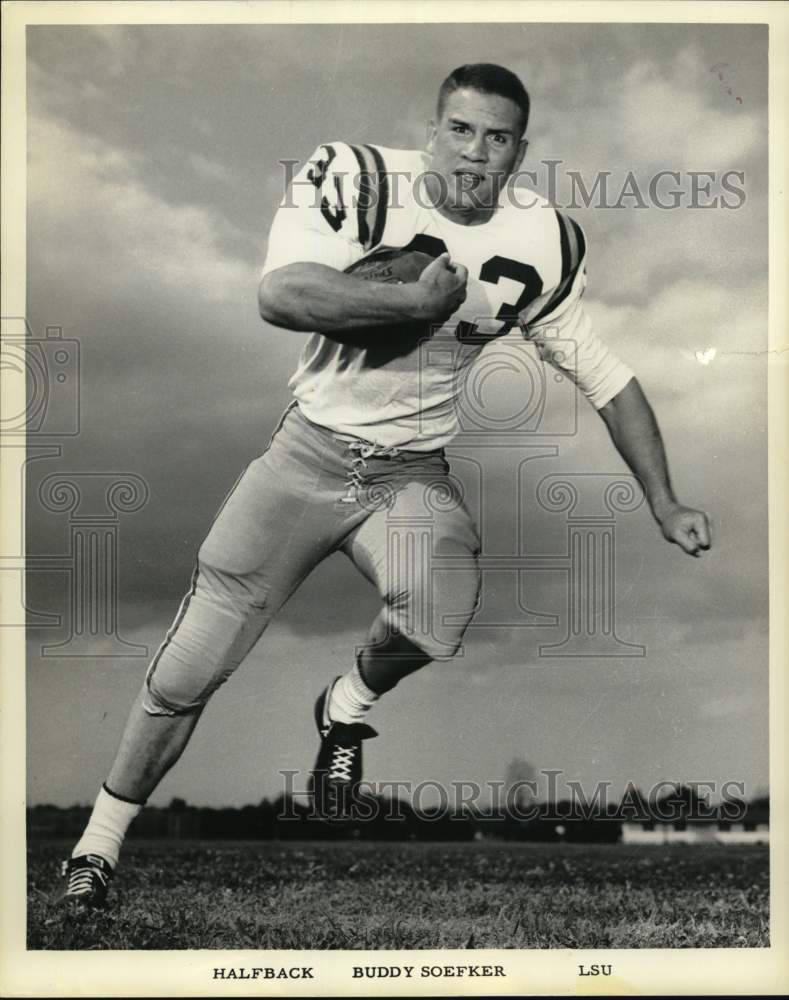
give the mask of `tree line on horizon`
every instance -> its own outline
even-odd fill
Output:
[[[683,828],[705,825],[724,830],[743,823],[747,830],[769,823],[769,795],[710,806],[689,787],[681,785],[650,802],[640,793],[604,807],[565,800],[528,804],[512,802],[497,810],[446,809],[418,810],[405,800],[360,793],[350,819],[338,821],[317,816],[308,801],[287,795],[238,808],[191,806],[182,798],[173,798],[167,807],[146,807],[133,822],[128,835],[141,838],[228,839],[315,839],[470,840],[480,837],[541,841],[614,842],[621,840],[623,823],[637,824],[646,829]],[[90,814],[90,806],[76,805],[67,808],[44,803],[27,809],[28,838],[70,838],[79,836]]]

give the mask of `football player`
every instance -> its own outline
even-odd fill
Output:
[[[366,720],[374,703],[412,671],[455,655],[478,600],[478,535],[449,470],[443,449],[458,430],[455,406],[464,372],[485,347],[517,326],[547,360],[569,376],[602,416],[619,451],[644,486],[652,513],[665,537],[695,557],[711,545],[707,515],[680,503],[672,490],[661,438],[653,413],[635,376],[593,333],[583,306],[586,247],[581,227],[537,196],[506,187],[524,157],[530,100],[519,78],[501,66],[478,64],[459,67],[442,84],[424,153],[334,141],[321,145],[293,181],[273,223],[259,291],[260,316],[276,328],[310,332],[290,384],[294,397],[264,453],[247,467],[223,505],[200,548],[189,592],[152,662],[84,834],[64,867],[64,898],[85,906],[102,906],[128,825],[184,749],[208,699],[242,661],[272,617],[314,567],[332,552],[343,551],[380,592],[382,606],[355,661],[319,695],[314,711],[320,739],[313,786],[320,805],[334,808],[361,778],[362,742],[376,735]],[[414,282],[369,281],[354,269],[383,250],[419,254],[428,262]],[[448,573],[429,573],[429,556],[450,557]],[[423,525],[429,524],[428,553],[413,542]],[[426,338],[449,349],[424,354]]]

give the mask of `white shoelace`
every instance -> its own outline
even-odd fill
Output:
[[[92,868],[84,867],[76,869],[70,874],[68,884],[68,895],[78,895],[87,894],[91,892],[93,888],[93,875],[97,876],[104,887],[108,881],[107,875],[100,868]]]
[[[331,764],[329,770],[329,779],[350,782],[352,777],[351,770],[353,766],[356,751],[356,747],[336,745],[332,749],[332,755]]]

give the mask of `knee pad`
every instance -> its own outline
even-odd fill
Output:
[[[386,615],[389,623],[434,660],[445,660],[454,657],[460,648],[463,635],[478,606],[481,578],[475,554],[464,549],[459,555],[454,567],[413,574],[407,585],[387,594]]]
[[[228,597],[228,580],[217,588],[212,581],[212,574],[199,571],[193,589],[184,600],[174,623],[151,663],[146,676],[146,689],[142,702],[145,710],[151,715],[176,715],[192,713],[202,708],[217,688],[228,679],[257,640],[264,629],[269,617],[265,608],[249,602],[248,594]]]

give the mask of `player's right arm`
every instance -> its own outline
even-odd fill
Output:
[[[365,211],[359,210],[360,168],[355,149],[343,143],[334,143],[319,147],[292,183],[283,205],[278,209],[270,231],[268,252],[258,292],[259,312],[265,321],[290,330],[325,333],[350,331],[405,322],[443,320],[456,310],[465,295],[466,269],[453,268],[446,254],[429,265],[415,283],[399,285],[373,282],[343,272],[373,248],[370,234],[376,232],[375,213],[381,209],[371,198]]]
[[[425,268],[417,282],[399,285],[369,281],[316,262],[298,262],[280,267],[265,275],[260,283],[258,298],[261,317],[269,323],[292,330],[325,333],[356,330],[405,322],[423,322],[444,320],[458,308],[464,294],[465,280],[463,273],[453,269],[447,255],[443,255]]]

